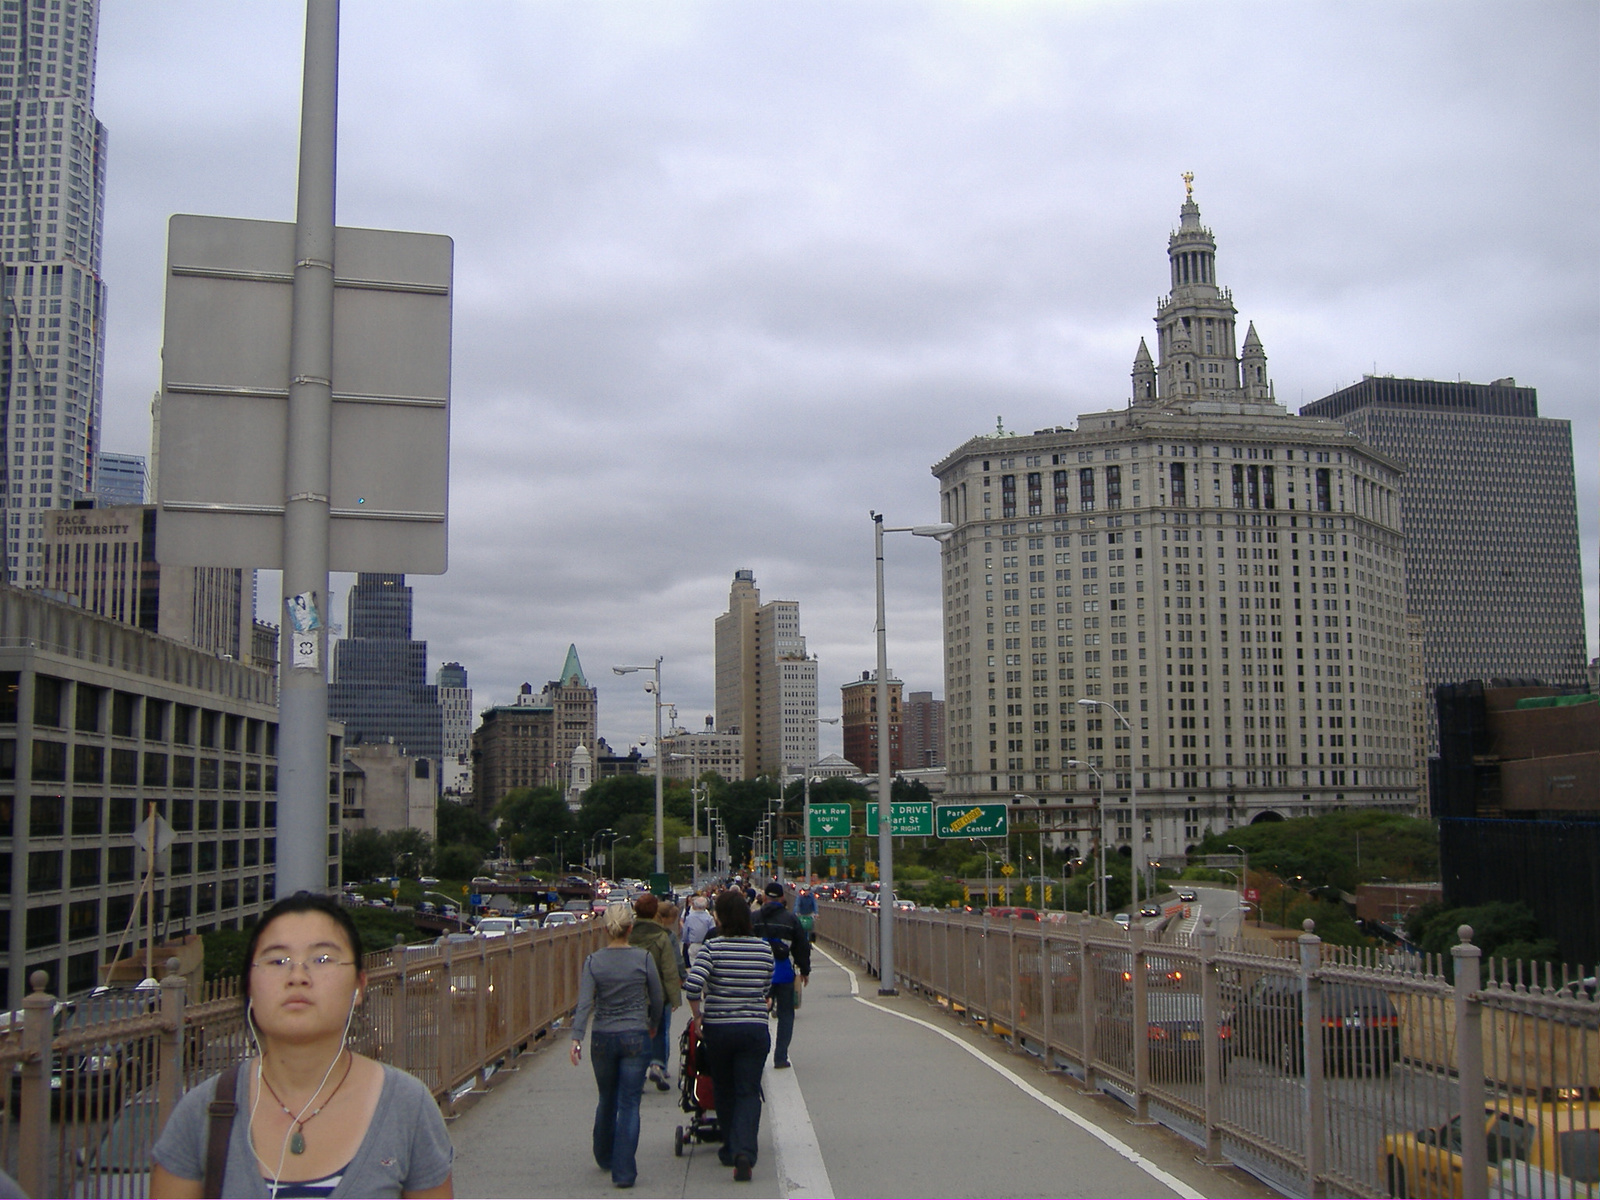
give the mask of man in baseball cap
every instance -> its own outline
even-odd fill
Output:
[[[788,1054],[793,1028],[797,985],[803,987],[808,979],[810,966],[810,939],[798,920],[786,907],[784,887],[776,882],[770,882],[765,887],[765,902],[753,920],[753,932],[768,941],[773,948],[774,964],[772,995],[777,1018],[773,1066],[780,1069],[790,1067]]]

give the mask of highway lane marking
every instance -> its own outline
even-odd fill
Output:
[[[1146,1158],[1129,1145],[1092,1122],[1067,1108],[1029,1083],[1017,1074],[956,1035],[931,1022],[884,1007],[860,995],[855,972],[814,943],[812,949],[846,972],[850,980],[852,998],[874,1010],[918,1025],[944,1038],[996,1072],[1026,1094],[1099,1141],[1118,1155],[1186,1200],[1206,1200],[1205,1196]]]
[[[770,1104],[772,1121],[771,1130],[777,1164],[777,1179],[783,1195],[789,1198],[803,1197],[831,1200],[835,1194],[795,1070],[786,1070],[768,1070],[763,1085]]]

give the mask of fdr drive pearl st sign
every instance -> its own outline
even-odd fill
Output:
[[[170,219],[161,393],[157,401],[158,560],[165,564],[274,569],[282,567],[295,228],[294,224],[177,214]],[[443,574],[446,564],[453,242],[446,236],[341,227],[335,233],[332,394],[328,485],[330,570]]]

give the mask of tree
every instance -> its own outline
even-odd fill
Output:
[[[653,822],[654,804],[654,778],[630,773],[598,781],[584,793],[577,819],[577,829],[586,839],[607,828],[630,833],[628,817],[637,819],[648,815]]]
[[[512,789],[496,806],[493,815],[498,820],[500,834],[505,840],[513,858],[525,858],[548,851],[558,837],[577,829],[577,819],[568,807],[559,790],[553,787]]]
[[[921,779],[907,780],[898,775],[893,778],[891,789],[891,802],[928,802],[932,800],[932,795],[925,783]]]
[[[386,873],[389,860],[385,846],[383,833],[377,829],[363,828],[348,833],[341,840],[341,861],[343,878],[348,881],[365,881]]]
[[[465,805],[452,802],[441,802],[437,809],[437,841],[440,846],[455,845],[468,845],[478,848],[485,856],[496,847],[498,836],[493,826],[473,809]]]
[[[346,880],[356,881],[401,874],[412,875],[425,873],[431,868],[434,855],[432,840],[422,831],[409,827],[395,830],[383,831],[368,828],[356,830],[345,836],[341,846],[342,873]]]
[[[466,880],[478,874],[486,854],[474,846],[457,843],[442,846],[435,852],[435,869],[440,877],[447,880]]]

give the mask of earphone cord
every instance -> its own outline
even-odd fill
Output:
[[[355,1008],[360,993],[353,996],[340,1044],[340,1053],[336,1053],[317,1088],[299,1114],[295,1115],[285,1133],[277,1166],[269,1185],[271,1200],[277,1200],[277,1192],[280,1185],[282,1169],[286,1162],[289,1144],[299,1120],[309,1108],[326,1084],[346,1045]],[[256,1096],[252,1105],[248,1136],[251,1152],[264,1168],[267,1164],[254,1145],[253,1134],[253,1121],[261,1100],[264,1051],[253,1018],[253,1012],[247,1009],[247,1023],[257,1047],[257,1081]]]

